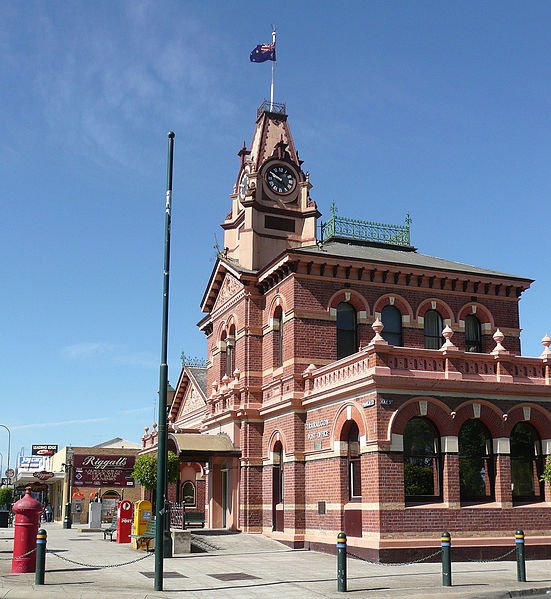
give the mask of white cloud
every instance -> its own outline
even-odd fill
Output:
[[[105,342],[82,342],[71,345],[62,348],[61,352],[64,358],[68,360],[89,360],[94,359],[107,361],[116,364],[126,366],[144,368],[156,368],[159,364],[159,360],[153,352],[141,351],[136,351],[124,346]]]
[[[45,422],[33,423],[11,426],[11,430],[18,430],[40,428],[38,429],[44,428],[61,427],[96,423],[107,422],[112,419],[105,417],[99,417],[101,418],[80,419],[51,422]]]

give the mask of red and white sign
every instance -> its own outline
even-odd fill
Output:
[[[16,472],[12,469],[10,468],[5,471],[5,476],[9,478],[13,477],[15,473]]]
[[[133,513],[133,504],[127,500],[123,500],[119,502],[117,513],[116,536],[116,543],[131,543],[131,532]]]
[[[49,480],[55,476],[53,472],[43,471],[39,471],[41,472],[35,472],[33,473],[33,477],[35,477],[40,480],[43,481]]]

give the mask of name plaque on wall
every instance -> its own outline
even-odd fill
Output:
[[[328,438],[331,432],[327,429],[323,430],[315,430],[318,429],[322,429],[330,425],[329,419],[323,418],[310,422],[306,422],[307,437],[306,435],[307,440],[313,440],[317,439]]]

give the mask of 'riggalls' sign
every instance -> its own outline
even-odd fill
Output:
[[[123,456],[103,455],[99,456],[91,455],[73,455],[73,486],[107,486],[134,487],[135,483],[131,475],[134,467],[135,460],[135,456]]]

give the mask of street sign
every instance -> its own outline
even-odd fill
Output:
[[[5,471],[5,476],[9,478],[13,477],[15,473],[16,472],[12,469],[10,468]]]
[[[52,472],[45,471],[41,471],[39,472],[35,472],[33,473],[33,477],[35,477],[42,481],[45,481],[50,479],[54,477],[56,475]]]

